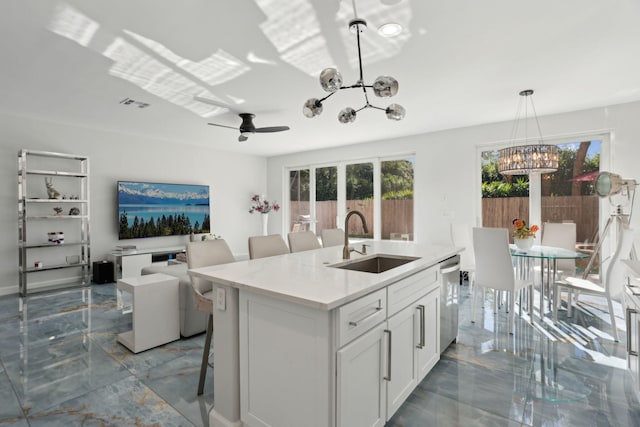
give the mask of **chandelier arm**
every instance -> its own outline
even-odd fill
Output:
[[[372,107],[371,105],[367,104],[365,105],[359,109],[355,110],[356,113],[359,112],[364,109]]]
[[[324,101],[336,93],[337,92],[332,92],[330,93],[326,96],[318,100],[318,102],[322,102]],[[339,88],[342,89],[344,89],[344,87]]]
[[[386,111],[386,108],[383,108],[369,104],[368,105],[369,108],[377,109],[382,111]]]

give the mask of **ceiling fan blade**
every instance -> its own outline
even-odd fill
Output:
[[[240,142],[244,142],[248,140],[248,137],[243,135],[241,135],[238,137],[238,141]]]
[[[276,126],[272,127],[266,127],[256,128],[255,131],[257,133],[261,133],[278,132],[285,131],[291,129],[287,126]]]
[[[227,128],[235,130],[239,130],[239,128],[235,127],[213,123],[208,123],[208,125],[216,126],[221,127]]]

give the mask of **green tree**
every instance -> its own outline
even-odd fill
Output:
[[[334,166],[330,167],[322,167],[316,169],[316,201],[324,201],[337,200],[337,168]]]
[[[346,168],[346,193],[347,200],[364,200],[373,198],[373,163],[362,163],[360,164],[349,164]]]
[[[381,164],[381,191],[383,199],[413,199],[414,177],[413,163],[408,160],[398,160],[396,161],[383,161]]]

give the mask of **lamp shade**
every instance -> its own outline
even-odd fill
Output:
[[[615,174],[608,172],[603,171],[598,174],[595,183],[595,190],[599,197],[605,197],[617,194],[622,191],[622,187],[624,183],[620,175]]]
[[[338,70],[334,68],[325,68],[321,73],[319,78],[321,87],[328,92],[335,92],[341,88],[343,80],[342,76]]]
[[[340,123],[345,123],[343,124],[355,122],[356,117],[356,112],[353,108],[349,107],[346,108],[342,110],[341,110],[338,116],[338,119]]]
[[[399,85],[396,79],[390,76],[380,76],[376,78],[372,86],[375,95],[379,97],[389,97],[394,96],[398,93]]]
[[[316,98],[309,98],[305,103],[303,107],[303,113],[305,117],[310,118],[316,117],[322,113],[323,109],[322,103]]]
[[[404,108],[401,105],[393,103],[395,104],[390,104],[387,108],[385,112],[388,119],[397,121],[402,120],[405,116],[406,112]]]

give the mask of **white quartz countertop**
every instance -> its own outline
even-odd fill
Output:
[[[215,283],[266,295],[275,298],[324,310],[331,310],[440,262],[458,253],[465,248],[435,245],[422,245],[410,242],[372,241],[367,243],[367,256],[351,252],[351,262],[378,254],[401,255],[421,258],[382,273],[370,273],[334,268],[329,265],[342,263],[342,246],[338,246],[253,260],[238,261],[234,263],[193,269],[189,270],[189,274],[212,281]],[[360,249],[361,244],[352,244],[356,249]]]

